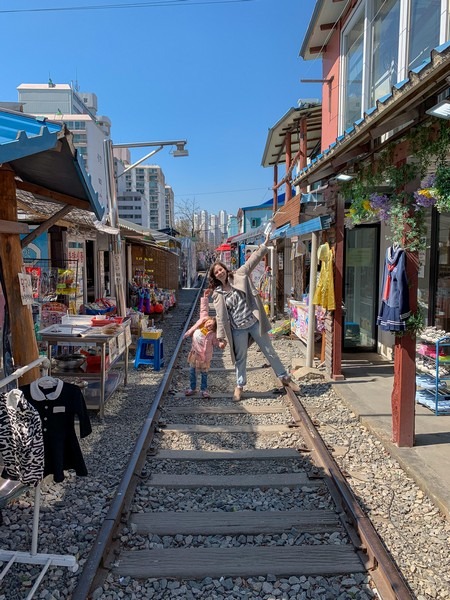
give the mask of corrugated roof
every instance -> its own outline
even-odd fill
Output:
[[[48,123],[22,113],[8,110],[4,108],[0,110],[0,163],[5,163],[54,148],[62,134],[63,128],[61,124]]]
[[[307,156],[309,157],[320,148],[321,134],[322,125],[321,120],[321,103],[314,105],[310,104],[306,107],[297,107],[290,108],[286,114],[269,130],[261,164],[264,167],[285,163],[286,155],[286,134],[291,132],[291,154],[293,158],[299,150],[300,146],[300,123],[302,119],[307,119]]]
[[[450,41],[431,50],[430,57],[409,72],[408,77],[393,86],[390,93],[377,100],[376,105],[366,110],[363,118],[359,119],[314,159],[300,172],[293,183],[297,185],[304,183],[312,183],[333,175],[344,169],[349,160],[362,161],[372,150],[372,142],[374,137],[379,137],[383,134],[397,127],[410,123],[416,118],[413,111],[424,104],[428,98],[432,100],[450,85],[446,80],[450,67]],[[376,135],[372,132],[377,128]]]
[[[318,231],[330,228],[332,219],[331,215],[322,215],[322,216],[315,218],[309,220],[289,228],[284,233],[285,237],[289,237],[299,236]]]
[[[80,209],[94,212],[99,219],[102,217],[104,209],[99,203],[97,194],[85,169],[83,161],[72,144],[72,134],[60,123],[56,123],[0,108],[0,162],[9,164],[21,181],[17,185],[23,190],[32,192],[35,197],[44,200],[50,199],[61,204],[70,204]]]

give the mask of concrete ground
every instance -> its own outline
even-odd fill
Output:
[[[416,403],[415,408],[415,445],[411,448],[399,448],[392,441],[392,423],[391,396],[393,384],[393,363],[385,361],[378,354],[347,354],[343,356],[342,371],[346,380],[332,382],[333,388],[339,396],[358,416],[363,424],[382,441],[386,448],[398,461],[404,469],[449,519],[450,517],[450,415],[435,415],[433,411]]]

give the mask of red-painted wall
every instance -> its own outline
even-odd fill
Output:
[[[326,46],[326,50],[323,55],[323,79],[329,79],[333,78],[331,84],[324,83],[322,93],[322,150],[326,149],[331,143],[335,141],[338,134],[339,85],[340,37],[341,28],[337,26]]]

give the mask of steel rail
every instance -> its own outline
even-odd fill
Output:
[[[296,418],[295,423],[301,430],[302,434],[309,445],[315,451],[318,462],[330,479],[338,496],[338,501],[357,534],[362,544],[359,550],[363,553],[362,559],[372,578],[382,599],[383,600],[413,600],[414,596],[398,568],[385,547],[368,516],[364,514],[351,488],[313,423],[306,410],[294,391],[287,387],[287,394],[292,404],[293,412]]]
[[[202,288],[199,288],[199,292],[195,297],[193,304],[172,356],[169,362],[161,382],[157,390],[153,401],[122,477],[101,527],[95,539],[71,598],[75,600],[85,600],[89,598],[98,572],[101,567],[102,561],[109,552],[108,548],[120,523],[126,501],[130,494],[130,490],[134,490],[140,478],[140,474],[149,443],[154,433],[154,428],[161,398],[167,392],[174,374],[174,366],[182,345],[183,337],[194,314]]]

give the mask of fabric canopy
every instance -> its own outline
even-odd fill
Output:
[[[231,251],[231,245],[229,244],[223,243],[214,250],[217,252],[222,252]]]

